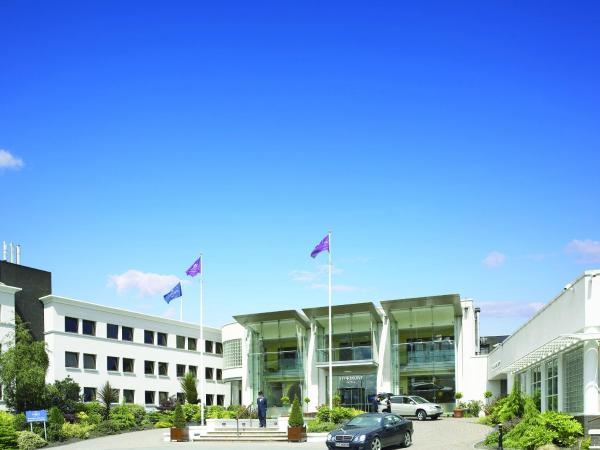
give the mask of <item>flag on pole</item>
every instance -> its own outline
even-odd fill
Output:
[[[186,274],[193,277],[201,273],[201,257],[200,257],[186,270]]]
[[[329,252],[329,235],[328,233],[321,241],[313,250],[310,255],[314,259],[320,252],[325,251]]]
[[[182,296],[181,284],[179,282],[170,292],[164,295],[164,299],[168,305],[172,300]]]

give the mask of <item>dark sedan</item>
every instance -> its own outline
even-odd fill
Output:
[[[360,450],[379,450],[385,446],[399,445],[406,447],[410,446],[412,442],[413,426],[412,422],[394,414],[384,413],[369,413],[356,416],[340,428],[335,430],[328,434],[326,444],[329,449],[349,448]]]

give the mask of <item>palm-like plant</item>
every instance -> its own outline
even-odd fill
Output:
[[[186,401],[191,404],[196,404],[198,401],[197,384],[197,380],[194,374],[190,372],[186,372],[185,376],[181,380],[180,384],[185,396]]]
[[[118,394],[116,390],[112,388],[108,380],[101,388],[97,395],[99,400],[104,406],[104,419],[106,420],[109,418],[111,405],[112,403],[116,403],[118,400]]]

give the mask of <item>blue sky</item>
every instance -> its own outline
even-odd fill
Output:
[[[218,326],[230,321],[232,314],[323,305],[327,303],[325,257],[309,258],[310,249],[331,229],[336,304],[450,293],[474,298],[481,306],[483,334],[509,333],[583,270],[600,267],[599,149],[600,139],[600,7],[597,2],[497,2],[401,4],[397,2],[38,2],[25,1],[0,1],[0,180],[2,204],[0,239],[22,243],[24,264],[52,271],[55,294],[161,315],[178,317],[178,305],[167,306],[161,297],[202,251],[205,258],[206,324]],[[183,284],[186,320],[198,321],[198,282]]]

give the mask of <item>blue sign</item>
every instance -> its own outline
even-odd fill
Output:
[[[39,410],[35,411],[27,411],[25,412],[26,420],[27,423],[36,422],[47,422],[47,410]]]

